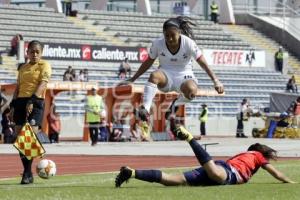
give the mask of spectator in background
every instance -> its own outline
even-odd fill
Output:
[[[18,54],[19,42],[19,41],[23,40],[23,36],[20,34],[18,34],[14,36],[11,41],[11,49],[9,53],[10,56],[16,56]]]
[[[293,93],[297,93],[297,87],[296,82],[294,74],[288,81],[288,82],[286,86],[286,90],[289,92]]]
[[[103,142],[107,142],[109,138],[110,132],[110,127],[108,123],[107,124],[106,116],[106,112],[104,109],[101,113],[101,119],[99,129],[100,134],[100,138],[99,140]]]
[[[3,113],[2,116],[1,124],[2,126],[2,133],[4,137],[4,143],[9,144],[14,142],[16,138],[16,135],[14,129],[14,124],[10,118],[10,108],[6,108]]]
[[[40,126],[39,125],[38,130],[37,134],[36,134],[39,141],[44,144],[50,143],[49,137],[48,137],[46,133],[42,131],[42,127]]]
[[[247,137],[244,133],[244,126],[243,121],[247,121],[249,119],[251,111],[251,109],[249,105],[249,102],[245,97],[242,101],[241,105],[240,103],[239,112],[237,114],[237,122],[238,120],[236,135],[237,138],[247,138]]]
[[[218,21],[218,14],[219,10],[218,12],[218,6],[215,2],[214,0],[210,6],[211,12],[211,21],[214,21],[212,22],[217,23]]]
[[[85,82],[85,79],[84,70],[80,70],[79,73],[78,77],[78,81],[83,82]]]
[[[205,136],[206,134],[206,123],[208,119],[208,109],[206,104],[202,104],[201,107],[202,105],[202,111],[199,117],[200,123],[200,128],[201,136]]]
[[[83,82],[88,82],[88,70],[86,69],[82,70],[80,70],[78,77],[78,81]]]
[[[58,143],[59,141],[59,135],[61,131],[61,122],[59,113],[56,112],[56,107],[54,103],[52,103],[49,114],[48,114],[47,118],[49,126],[49,131],[48,136],[51,144],[52,143]]]
[[[71,72],[72,76],[72,80],[74,81],[77,81],[76,70],[74,69],[73,68]]]
[[[299,96],[296,100],[291,103],[287,111],[288,114],[292,116],[293,116],[293,125],[299,127],[300,127],[300,98]]]
[[[72,11],[72,0],[64,0],[65,4],[65,12],[66,16],[70,16]]]
[[[68,66],[68,68],[64,73],[63,77],[63,81],[74,81],[75,79],[73,75],[73,70],[72,66]]]
[[[295,115],[295,113],[300,113],[300,97],[299,97],[294,101],[292,101],[286,112],[290,115]]]
[[[117,120],[113,123],[111,135],[110,136],[109,141],[116,142],[117,142],[121,141],[123,131],[121,121],[119,120]]]
[[[139,120],[136,120],[132,128],[131,133],[132,137],[131,135],[131,141],[141,141],[141,130],[138,124],[139,122]]]
[[[124,58],[126,59],[120,64],[119,71],[119,78],[121,79],[125,79],[123,78],[129,77],[130,79],[131,75],[131,67],[128,61],[128,58]],[[122,73],[122,78],[120,77],[121,75]]]
[[[85,82],[88,82],[89,81],[88,74],[88,69],[84,69],[84,78]]]
[[[275,63],[276,71],[278,71],[282,73],[283,73],[283,57],[284,57],[283,53],[283,49],[280,45],[279,49],[275,54]]]
[[[101,112],[103,111],[104,107],[104,105],[102,97],[97,94],[97,92],[96,88],[92,88],[91,92],[92,94],[87,96],[86,105],[86,122],[88,123],[90,135],[91,143],[92,146],[96,145],[98,140],[99,130],[99,125],[101,117]]]

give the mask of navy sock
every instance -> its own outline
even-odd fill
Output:
[[[207,153],[199,143],[194,139],[192,139],[189,143],[192,148],[193,152],[194,150],[195,155],[197,158],[199,162],[202,166],[209,161],[212,160],[211,156]]]
[[[141,180],[149,182],[155,182],[160,183],[161,181],[162,176],[162,172],[159,170],[135,170],[135,178]]]
[[[32,165],[33,159],[29,160],[24,156],[25,155],[20,154],[20,157],[23,165],[24,171],[22,172],[28,175],[31,175],[32,173]]]

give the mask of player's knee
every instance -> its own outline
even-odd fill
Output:
[[[186,98],[190,100],[193,100],[195,97],[197,93],[198,88],[196,84],[195,83],[191,81],[192,82],[186,82],[186,83],[182,85],[181,90],[183,93],[185,97]]]
[[[148,81],[151,82],[155,84],[159,84],[161,81],[161,76],[159,72],[157,71],[155,71],[151,73]]]
[[[186,98],[190,100],[193,100],[195,97],[197,92],[197,88],[196,88],[190,87],[192,88],[189,88],[183,91],[183,93],[185,97]]]

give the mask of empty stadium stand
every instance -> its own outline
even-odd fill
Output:
[[[37,39],[43,42],[68,43],[72,44],[109,45],[110,41],[107,38],[78,26],[71,20],[67,18],[62,14],[56,13],[51,9],[47,8],[34,8],[12,5],[0,5],[0,50],[5,50],[9,49],[11,38],[18,33],[23,34],[25,42],[33,39]],[[269,101],[269,93],[275,91],[284,91],[287,79],[280,74],[269,69],[261,68],[223,69],[212,66],[213,69],[225,86],[226,94],[224,97],[199,97],[191,103],[186,106],[187,116],[198,116],[202,102],[207,104],[211,115],[222,116],[234,116],[242,99],[246,97],[250,99],[251,104],[261,108],[268,107]],[[85,10],[79,12],[78,20],[89,25],[95,26],[99,32],[104,32],[112,37],[117,37],[123,42],[122,45],[133,46],[142,46],[149,47],[152,39],[159,37],[162,33],[162,22],[171,16],[159,13],[152,16],[144,16],[140,13],[99,11]],[[197,24],[195,31],[197,44],[202,48],[219,49],[234,49],[238,50],[253,49],[254,47],[234,36],[224,31],[221,26],[212,24],[210,21],[206,21],[202,16],[192,16]],[[88,68],[89,72],[89,81],[99,81],[99,86],[112,86],[118,82],[117,71],[120,63],[103,62],[66,61],[50,60],[53,67],[53,80],[62,81],[64,71],[69,64],[76,70]],[[76,115],[82,115],[84,112],[84,104],[85,92],[79,91],[73,94],[65,92],[59,94],[56,99],[58,110],[63,116]],[[16,82],[15,72],[11,64],[15,65],[11,58],[5,57],[0,73],[1,83],[6,82]],[[202,69],[195,67],[195,74],[199,81],[199,87],[204,88],[211,88],[214,86]],[[148,74],[156,68],[154,67],[137,80],[136,84],[143,85],[147,80]],[[140,65],[131,63],[132,69],[134,73]]]

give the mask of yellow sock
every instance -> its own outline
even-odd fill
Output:
[[[193,135],[191,134],[189,134],[188,139],[187,137],[186,141],[189,142],[193,139]]]

